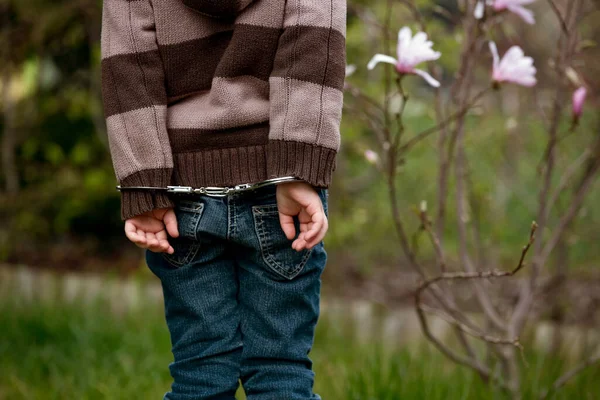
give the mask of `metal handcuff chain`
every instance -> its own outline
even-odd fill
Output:
[[[186,193],[201,194],[216,197],[224,197],[230,194],[245,191],[254,190],[262,187],[290,181],[303,181],[302,179],[292,176],[285,177],[274,178],[254,183],[249,183],[241,184],[231,187],[206,187],[194,188],[190,186],[173,186],[159,187],[137,186],[129,186],[123,187],[119,185],[115,187],[120,191],[129,190],[138,190],[165,191],[168,193]]]

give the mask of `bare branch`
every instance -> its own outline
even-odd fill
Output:
[[[455,170],[456,182],[456,188],[455,192],[456,198],[456,205],[457,221],[459,244],[459,255],[464,268],[469,273],[474,273],[476,269],[472,262],[467,246],[467,232],[465,215],[466,211],[465,207],[466,155],[464,148],[464,119],[460,119],[457,124],[457,149]],[[492,302],[488,292],[477,281],[473,281],[473,285],[476,297],[483,311],[497,329],[501,331],[507,330],[505,323]]]
[[[463,106],[462,109],[456,112],[452,115],[437,125],[433,127],[427,129],[419,133],[409,140],[404,144],[400,148],[400,152],[405,152],[411,149],[415,145],[432,134],[450,125],[453,121],[466,115],[467,112],[475,105],[477,101],[493,88],[490,85],[480,92],[470,100],[468,101],[467,105]]]
[[[524,260],[527,253],[535,239],[535,232],[537,228],[537,224],[533,221],[528,243],[524,246],[518,263],[515,269],[511,271],[486,271],[467,273],[469,272],[444,273],[437,277],[425,281],[420,284],[415,294],[416,305],[416,309],[421,326],[427,338],[444,354],[453,361],[462,365],[468,366],[476,371],[485,379],[492,379],[504,390],[508,391],[512,390],[505,383],[493,375],[488,368],[482,365],[480,361],[473,357],[464,357],[451,350],[435,337],[430,330],[424,313],[425,307],[422,303],[422,293],[430,286],[439,281],[446,280],[484,279],[488,278],[512,276],[522,269],[524,265]],[[510,343],[505,343],[500,339],[481,334],[461,324],[453,318],[453,324],[463,332],[474,335],[490,343],[494,343],[511,344],[520,347],[518,339],[511,340]]]
[[[538,227],[537,223],[533,221],[531,229],[528,243],[523,247],[519,261],[516,267],[510,271],[500,271],[496,270],[486,271],[462,272],[447,272],[426,280],[421,283],[415,292],[415,296],[417,300],[417,304],[419,304],[423,292],[430,286],[440,281],[449,280],[462,280],[483,279],[504,277],[513,276],[525,266],[524,260],[531,246],[535,240],[535,233]]]
[[[566,23],[554,1],[555,0],[548,0],[548,2],[554,13],[559,21],[560,24],[564,34],[569,36],[569,30]]]
[[[391,30],[390,30],[389,26],[382,25],[378,20],[376,15],[367,7],[354,3],[349,3],[348,6],[348,10],[353,12],[364,22],[369,25],[373,26],[382,31],[388,30],[390,34],[394,35],[395,33]]]
[[[511,345],[522,349],[522,346],[520,342],[519,338],[509,339],[503,339],[485,334],[485,333],[477,331],[466,326],[462,324],[452,317],[446,313],[442,311],[424,304],[419,305],[425,312],[436,315],[441,318],[445,321],[454,326],[463,332],[471,336],[492,344],[503,345]]]
[[[544,263],[560,240],[566,229],[576,216],[588,192],[595,182],[595,178],[600,170],[600,161],[594,160],[587,171],[579,186],[569,207],[561,219],[557,227],[553,230],[553,234],[544,247],[539,257],[540,263]]]
[[[434,336],[430,329],[422,307],[417,307],[416,310],[419,321],[424,334],[442,353],[455,363],[468,367],[474,370],[485,380],[493,379],[497,385],[507,392],[509,388],[500,380],[492,374],[488,367],[482,364],[478,359],[470,357],[462,356],[451,349]]]
[[[590,157],[592,153],[589,148],[584,150],[580,156],[567,168],[561,177],[558,185],[555,189],[548,202],[548,210],[551,211],[563,190],[565,190],[571,180],[582,164]]]
[[[442,248],[441,243],[437,235],[433,231],[431,222],[427,215],[426,204],[421,205],[420,216],[422,227],[422,229],[426,231],[435,250],[438,264],[442,273],[446,272],[446,264],[444,252]]]
[[[391,135],[388,109],[389,111],[389,95],[391,91],[391,85],[392,85],[390,72],[390,68],[384,68],[384,103],[383,107],[385,111],[384,117],[385,121],[386,138],[387,142],[391,142]],[[386,54],[391,54],[391,45],[390,32],[391,20],[393,12],[393,0],[387,0],[386,10],[387,12],[384,26],[382,28],[384,47]]]
[[[595,364],[600,363],[600,350],[597,353],[583,362],[578,365],[574,368],[563,375],[555,381],[551,388],[545,391],[540,398],[542,400],[548,398],[549,394],[559,389],[567,383],[571,379],[589,367]]]
[[[548,197],[551,186],[552,174],[554,167],[554,154],[557,132],[563,113],[565,94],[565,70],[570,63],[576,42],[570,30],[561,30],[557,45],[557,53],[555,62],[556,76],[555,93],[550,125],[548,129],[548,136],[550,141],[546,166],[545,166],[543,182],[538,198],[539,203],[538,220],[541,230],[546,231],[548,211]],[[533,302],[535,288],[540,270],[546,258],[542,253],[548,254],[549,245],[543,246],[542,241],[538,241],[535,246],[532,273],[530,279],[522,284],[518,302],[511,317],[509,325],[509,333],[514,336],[523,329]],[[564,18],[567,27],[571,25],[571,16],[581,14],[582,1],[574,0],[566,3]],[[570,211],[576,213],[579,209],[579,205],[571,204]],[[563,218],[565,228],[571,220]],[[560,239],[555,230],[554,237]],[[579,201],[584,201],[582,196]]]
[[[389,152],[388,169],[388,193],[389,193],[392,210],[392,218],[403,250],[412,268],[418,273],[421,278],[425,277],[425,273],[418,262],[414,253],[411,249],[406,231],[402,222],[398,205],[398,199],[395,179],[396,175],[396,166],[395,152]]]
[[[518,264],[512,271],[499,271],[461,272],[443,273],[438,276],[424,281],[420,284],[415,293],[415,301],[417,314],[424,333],[429,340],[445,355],[454,362],[471,368],[477,372],[485,380],[489,379],[494,381],[499,387],[506,391],[511,392],[512,389],[496,376],[472,354],[469,356],[462,356],[449,348],[433,335],[429,328],[428,322],[424,313],[426,309],[431,310],[422,303],[422,295],[425,290],[436,283],[442,281],[480,279],[511,276],[523,269],[525,257],[535,239],[535,233],[538,225],[533,221],[528,242],[523,248],[521,254]],[[451,316],[446,316],[455,327],[463,332],[479,338],[489,343],[500,344],[509,344],[520,347],[520,344],[517,339],[506,341],[483,334],[464,325]],[[431,231],[431,226],[427,217],[425,210],[421,210],[421,216],[425,230]]]

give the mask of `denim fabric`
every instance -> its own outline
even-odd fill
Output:
[[[313,393],[314,374],[308,353],[311,349],[319,313],[321,275],[328,258],[322,241],[311,249],[296,252],[280,227],[276,201],[276,185],[251,191],[232,194],[222,198],[199,195],[173,195],[180,236],[169,240],[175,250],[174,254],[158,253],[146,250],[146,261],[150,269],[162,282],[166,320],[170,333],[174,360],[169,366],[173,381],[171,390],[164,395],[165,400],[205,399],[210,400],[233,400],[240,381],[249,400],[320,400],[319,395]],[[327,214],[328,189],[318,188],[318,192]]]

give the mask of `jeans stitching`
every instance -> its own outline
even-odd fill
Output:
[[[226,236],[227,240],[231,240],[231,226],[232,222],[231,213],[231,204],[232,196],[228,196],[230,197],[227,197],[227,232]]]
[[[257,234],[261,251],[261,255],[266,264],[277,273],[290,280],[297,276],[306,264],[314,248],[310,248],[295,268],[290,271],[286,271],[281,265],[281,263],[276,260],[272,254],[270,245],[267,239],[267,233],[264,227],[264,216],[272,214],[272,212],[263,212],[262,209],[274,208],[270,205],[266,205],[262,206],[252,206],[255,225],[255,230]]]
[[[199,222],[202,216],[204,209],[204,203],[200,202],[196,208],[195,209],[196,216],[195,214],[194,219],[192,226],[192,232],[193,240],[197,240],[197,233]]]
[[[235,206],[236,206],[236,202],[234,201],[232,205],[233,222],[232,227],[232,236],[234,236],[236,235],[237,223],[237,214]]]
[[[196,213],[202,213],[202,212],[204,208],[204,203],[200,201],[188,200],[179,200],[178,204],[175,206],[177,207],[181,210]]]
[[[161,253],[163,257],[168,263],[177,268],[187,264],[195,257],[198,252],[200,248],[200,243],[195,243],[191,245],[182,262],[176,261],[177,260],[170,258],[171,254],[164,252]],[[194,218],[192,222],[192,234],[189,236],[193,236],[192,240],[197,241],[197,234],[198,226],[204,210],[204,203],[198,202],[196,207],[190,208],[179,205],[179,209],[185,211],[191,211],[195,213]],[[190,201],[187,204],[195,203],[196,202]]]
[[[174,260],[174,259],[169,258],[170,254],[162,252],[163,257],[168,263],[177,268],[179,268],[187,264],[195,257],[198,252],[200,248],[200,244],[194,244],[192,245],[191,245],[186,256],[183,261],[179,262]]]

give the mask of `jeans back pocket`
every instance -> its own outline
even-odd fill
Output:
[[[277,204],[268,204],[266,205],[256,205],[252,207],[252,210],[256,233],[259,241],[261,255],[265,264],[272,270],[285,278],[290,280],[299,274],[309,259],[312,249],[304,249],[300,251],[296,251],[291,247],[293,240],[288,240],[281,227],[279,219]],[[299,232],[299,227],[296,223],[296,232]]]
[[[174,253],[170,254],[165,252],[161,253],[163,258],[173,267],[179,268],[190,263],[196,255],[200,247],[200,243],[197,239],[198,224],[203,213],[205,204],[199,201],[187,200],[178,200],[175,204],[174,210],[177,220],[179,236],[175,238],[167,233],[169,243],[174,249]]]

